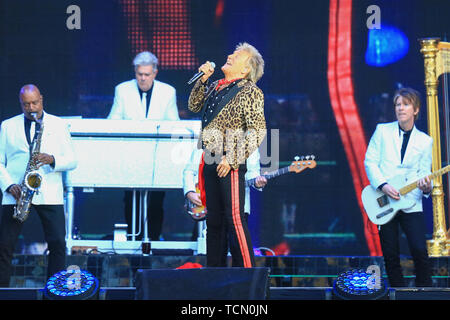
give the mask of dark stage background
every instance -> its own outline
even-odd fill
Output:
[[[259,49],[266,62],[265,74],[258,84],[265,94],[265,109],[268,128],[280,129],[280,166],[286,166],[298,155],[315,154],[318,165],[315,169],[279,177],[270,181],[263,193],[252,192],[251,232],[256,246],[276,248],[277,252],[294,254],[365,255],[369,254],[364,233],[364,224],[352,181],[352,177],[331,104],[327,79],[328,61],[329,1],[211,0],[146,1],[92,0],[51,1],[1,0],[0,8],[0,121],[20,113],[18,93],[23,84],[34,83],[39,87],[44,97],[45,111],[60,116],[82,116],[86,118],[105,118],[111,108],[115,85],[134,77],[131,61],[139,48],[153,51],[160,59],[161,64],[157,79],[172,84],[177,90],[179,114],[182,119],[195,119],[196,115],[187,111],[187,100],[191,87],[185,83],[205,60],[215,61],[220,67],[239,42],[249,42]],[[424,37],[446,37],[450,24],[447,14],[450,10],[450,1],[401,0],[377,1],[356,0],[352,6],[352,62],[355,99],[368,140],[378,122],[394,120],[392,93],[399,85],[412,86],[424,94],[423,60],[417,39]],[[122,190],[96,189],[93,194],[76,190],[75,222],[84,239],[110,237],[114,223],[123,222]],[[409,50],[400,60],[382,67],[369,66],[365,60],[369,30],[365,24],[369,16],[365,11],[369,5],[378,5],[381,10],[381,22],[397,27],[404,33],[409,41]],[[182,190],[171,190],[166,195],[163,238],[167,240],[188,240],[194,224],[184,212]],[[126,6],[133,4],[142,10],[132,20],[143,27],[143,40],[138,42],[129,37],[130,21],[124,14]],[[43,241],[38,219],[32,216],[25,226],[22,243]],[[81,10],[81,30],[69,30],[66,26],[68,5],[77,5]],[[189,45],[190,50],[178,51],[174,33],[187,31],[181,46]],[[428,229],[431,237],[432,227],[430,201],[425,204]],[[425,106],[417,125],[419,129],[427,131]],[[159,34],[161,41],[173,41],[168,48],[155,42]],[[173,29],[164,30],[161,26],[168,23]],[[218,67],[213,78],[221,77]],[[181,17],[180,22],[170,21]]]

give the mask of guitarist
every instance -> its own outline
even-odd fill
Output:
[[[388,278],[391,287],[402,287],[406,286],[403,276],[400,261],[399,238],[399,227],[401,227],[406,236],[415,267],[416,278],[415,287],[427,287],[432,285],[430,264],[428,256],[425,235],[425,224],[422,206],[422,196],[428,197],[432,189],[430,178],[418,179],[431,174],[432,150],[432,138],[416,128],[414,123],[418,116],[420,108],[420,96],[418,92],[410,88],[401,88],[394,95],[394,105],[397,121],[389,123],[378,124],[374,133],[370,140],[365,157],[365,167],[368,178],[372,186],[380,190],[393,199],[400,200],[400,194],[387,180],[398,175],[403,175],[412,181],[418,180],[417,189],[404,196],[411,197],[415,200],[415,204],[412,208],[405,210],[400,210],[394,218],[386,224],[379,226],[379,234]]]
[[[202,206],[201,195],[196,192],[196,185],[198,182],[198,177],[199,165],[203,150],[199,149],[194,149],[186,166],[183,171],[183,189],[186,200],[187,199],[192,203],[198,206]],[[254,151],[246,160],[247,170],[245,175],[245,179],[248,180],[256,178],[255,185],[251,186],[260,192],[267,183],[267,179],[263,176],[260,175],[260,157],[259,150]],[[245,217],[247,218],[251,211],[250,204],[250,187],[245,187],[245,203],[244,207]],[[226,264],[226,256],[228,252],[228,243],[226,237],[226,231],[223,235],[224,242],[223,247],[224,247],[223,258],[225,259],[223,263]],[[198,230],[197,223],[194,227],[193,235],[191,240],[196,240]]]

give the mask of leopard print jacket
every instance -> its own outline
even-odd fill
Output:
[[[240,164],[244,164],[249,155],[255,151],[261,144],[266,134],[266,123],[264,113],[264,96],[262,91],[251,81],[245,79],[236,84],[242,88],[222,109],[215,118],[208,123],[203,129],[199,137],[198,146],[199,149],[203,147],[212,153],[221,155],[225,152],[227,161],[233,169],[238,169]],[[207,94],[217,86],[217,81],[213,83],[208,87],[199,80],[198,80],[194,86],[189,97],[188,106],[189,110],[196,113],[200,112],[204,106]]]

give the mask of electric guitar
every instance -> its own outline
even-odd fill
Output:
[[[264,177],[268,180],[287,173],[292,172],[299,173],[303,171],[308,168],[312,169],[316,167],[317,164],[315,160],[315,156],[311,155],[306,157],[302,156],[301,158],[297,156],[295,158],[296,161],[292,162],[291,165],[279,169],[262,175]],[[201,221],[206,219],[207,209],[203,206],[199,206],[193,203],[186,198],[185,208],[187,212],[192,219],[196,221]],[[246,180],[246,187],[255,186],[256,178]],[[196,183],[196,193],[200,193],[198,186]]]
[[[399,191],[400,197],[399,201],[390,197],[383,192],[370,185],[366,186],[363,190],[361,196],[364,208],[369,218],[374,224],[381,225],[385,224],[394,218],[398,211],[412,208],[416,204],[415,200],[403,196],[417,188],[417,180],[411,183],[404,176],[400,175],[394,177],[387,182]],[[450,165],[449,165],[429,175],[428,178],[433,179],[450,171]]]

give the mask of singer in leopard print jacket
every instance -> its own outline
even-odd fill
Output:
[[[266,124],[264,114],[264,97],[263,93],[256,85],[253,81],[246,79],[240,79],[229,84],[216,95],[216,89],[219,85],[217,80],[209,86],[198,79],[189,97],[188,106],[189,110],[197,113],[203,110],[202,123],[202,130],[198,147],[205,149],[214,154],[224,154],[228,162],[233,169],[237,169],[239,165],[244,163],[251,153],[255,151],[262,142],[266,134]],[[228,93],[235,85],[238,92],[234,95],[233,92]],[[209,100],[219,100],[220,102],[214,105],[214,102]],[[224,106],[219,103],[225,104],[224,100],[228,101]],[[229,94],[234,96],[226,98]],[[213,107],[209,111],[208,107]]]
[[[214,64],[207,62],[199,67],[199,73],[203,75],[196,83],[189,98],[188,105],[189,109],[194,112],[201,112],[202,131],[199,140],[199,145],[204,151],[199,167],[199,185],[200,193],[205,195],[203,203],[207,208],[207,215],[206,222],[208,231],[206,242],[208,267],[226,267],[227,251],[227,242],[233,259],[232,265],[236,267],[255,267],[255,261],[252,243],[245,215],[245,187],[246,159],[261,145],[266,133],[266,126],[264,114],[264,96],[261,90],[255,84],[263,74],[264,62],[257,49],[247,43],[242,43],[237,46],[235,51],[227,57],[227,61],[221,68],[224,74],[225,78],[208,85],[207,83],[214,70]]]

